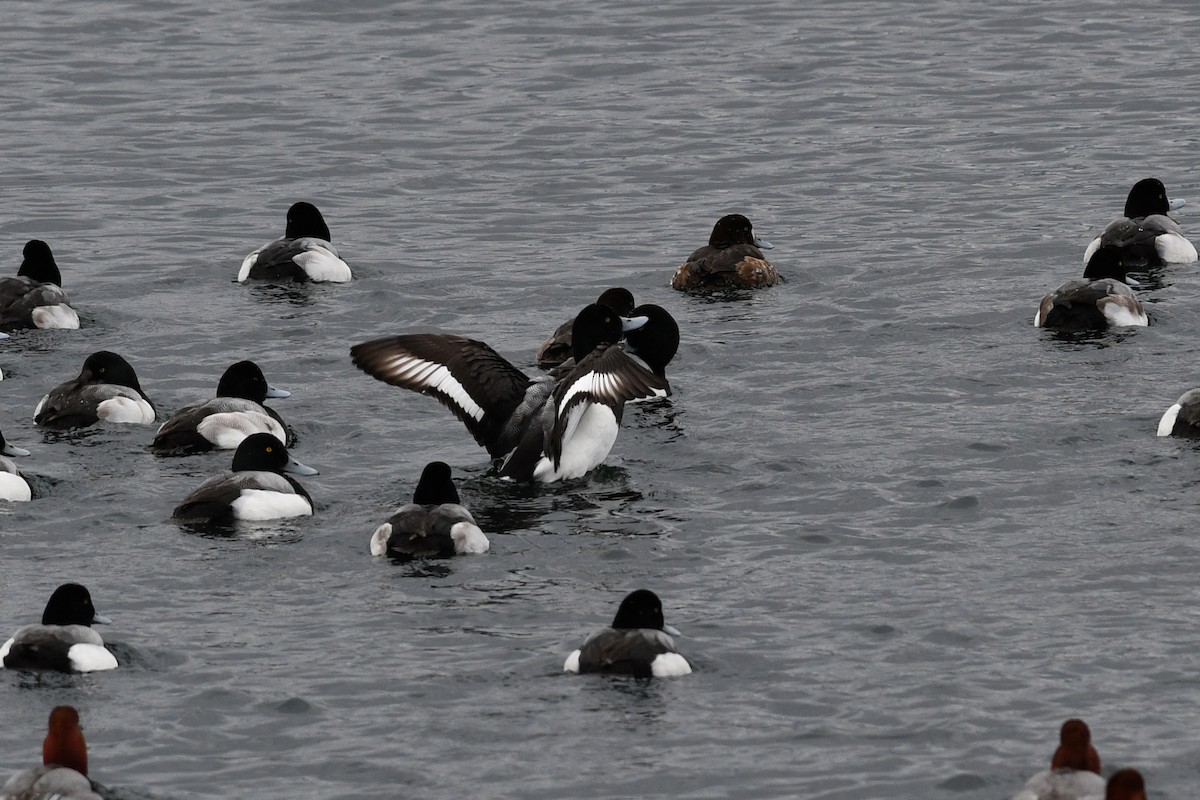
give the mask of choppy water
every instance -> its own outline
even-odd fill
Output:
[[[32,764],[53,704],[79,706],[92,750],[92,775],[119,797],[398,797],[1007,797],[1047,762],[1063,718],[1085,717],[1107,768],[1141,767],[1156,798],[1187,798],[1200,780],[1197,498],[1200,450],[1153,436],[1158,415],[1200,376],[1194,362],[1200,283],[1195,265],[1162,270],[1146,290],[1153,326],[1076,341],[1031,328],[1037,298],[1079,271],[1089,234],[1118,213],[1133,181],[1153,174],[1184,198],[1183,229],[1198,232],[1196,10],[1187,3],[774,3],[218,3],[9,3],[0,37],[4,84],[0,251],[13,272],[28,237],[49,240],[86,327],[77,333],[25,333],[0,346],[0,429],[35,454],[21,463],[42,497],[0,510],[0,620],[10,628],[36,616],[58,582],[80,579],[115,623],[102,631],[124,665],[108,675],[0,679],[0,772]],[[480,337],[526,368],[545,333],[610,284],[671,309],[683,331],[670,404],[632,409],[607,465],[579,484],[534,489],[497,483],[465,429],[433,401],[372,381],[349,364],[349,344],[386,333],[434,329]],[[158,460],[144,452],[151,430],[112,426],[59,436],[31,429],[33,405],[99,348],[126,354],[164,413],[211,394],[225,365],[250,356],[294,398],[273,403],[300,434],[295,455],[322,472],[305,482],[319,504],[318,516],[207,539],[170,522],[172,506],[229,456]],[[370,559],[366,539],[434,457],[450,461],[494,548],[490,555],[410,568]],[[654,683],[560,675],[562,659],[638,585],[659,591],[695,674]],[[286,206],[303,197],[319,204],[357,278],[351,285],[283,289],[232,284],[241,256],[281,232]],[[667,289],[672,270],[726,211],[748,213],[789,282],[755,295],[697,299]]]

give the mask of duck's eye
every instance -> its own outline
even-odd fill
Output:
[[[269,453],[273,452],[273,447],[269,446],[265,447],[265,452]]]

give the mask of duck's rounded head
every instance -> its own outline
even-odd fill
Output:
[[[748,218],[740,214],[731,214],[723,217],[716,222],[709,239],[709,246],[719,249],[723,249],[738,244],[745,244],[752,245],[761,249],[770,249],[774,246],[754,235],[752,224]]]
[[[110,351],[98,351],[87,358],[84,362],[80,377],[81,383],[108,384],[119,385],[134,389],[143,394],[136,374],[132,366],[122,356]]]
[[[413,496],[413,503],[419,505],[439,505],[449,503],[460,504],[460,498],[451,477],[451,469],[448,464],[438,461],[428,463],[423,471]]]
[[[86,776],[88,772],[87,749],[80,725],[78,712],[73,706],[56,706],[49,715],[48,733],[43,743],[43,763],[73,769]]]
[[[314,237],[327,241],[331,241],[330,231],[321,213],[314,204],[302,201],[293,204],[288,210],[285,237],[289,239],[294,239],[306,237]]]
[[[34,239],[27,242],[23,249],[23,261],[17,274],[42,283],[51,283],[61,286],[61,275],[51,250],[46,242]]]
[[[292,457],[279,439],[270,433],[255,433],[243,440],[235,452],[232,464],[232,471],[261,471],[281,473],[287,472],[300,475],[313,475],[318,474],[317,470],[302,464]]]
[[[623,600],[614,619],[611,627],[618,629],[637,629],[646,628],[658,630],[663,630],[665,623],[661,602],[658,596],[650,590],[640,589],[630,593]]]
[[[680,331],[677,322],[663,307],[653,304],[644,304],[633,309],[632,316],[636,318],[643,318],[647,320],[644,325],[629,332],[626,336],[626,350],[641,358],[658,375],[664,375],[666,365],[670,363],[678,349],[680,341]]]
[[[1130,282],[1127,276],[1127,263],[1119,248],[1106,246],[1097,249],[1088,262],[1083,277],[1089,280],[1114,279],[1126,283]]]
[[[597,298],[597,303],[611,308],[620,315],[626,317],[632,314],[635,304],[635,299],[630,291],[621,287],[615,287],[606,290]]]
[[[217,397],[235,397],[249,400],[262,404],[268,397],[287,398],[291,393],[270,387],[261,369],[253,361],[245,360],[236,363],[227,368],[220,378],[217,389]]]
[[[1128,195],[1124,210],[1124,216],[1131,219],[1139,218],[1154,214],[1165,214],[1170,210],[1171,206],[1164,184],[1157,178],[1148,178],[1137,182],[1131,189]]]
[[[1144,779],[1138,770],[1131,768],[1126,768],[1114,772],[1110,777],[1106,785],[1105,800],[1146,800]]]
[[[94,623],[109,623],[108,618],[96,614],[90,594],[86,587],[76,583],[66,583],[56,589],[48,601],[43,614],[41,625],[77,625],[90,626]]]
[[[602,344],[617,344],[623,333],[625,321],[615,310],[608,306],[596,303],[585,307],[577,314],[572,329],[572,345],[574,358],[577,364],[582,362],[585,357]]]
[[[1079,770],[1086,770],[1099,774],[1101,767],[1100,757],[1091,744],[1090,729],[1082,720],[1073,718],[1064,722],[1060,730],[1060,745],[1056,750],[1052,759],[1051,768],[1056,770],[1064,767]]]

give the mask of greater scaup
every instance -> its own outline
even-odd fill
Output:
[[[2,432],[0,432],[0,501],[31,501],[32,493],[29,485],[19,472],[15,464],[10,457],[20,457],[30,455],[30,451],[11,444],[7,442]]]
[[[244,360],[229,366],[220,378],[215,398],[183,407],[160,427],[150,448],[157,454],[184,454],[219,449],[234,449],[250,434],[259,432],[270,433],[285,443],[289,442],[288,428],[276,411],[264,405],[266,398],[287,398],[291,393],[270,386],[260,368],[252,361]]]
[[[1085,265],[1100,247],[1107,246],[1119,248],[1129,267],[1134,268],[1175,263],[1188,263],[1197,260],[1197,250],[1183,235],[1177,222],[1166,214],[1184,204],[1182,200],[1170,201],[1162,181],[1152,178],[1139,181],[1130,190],[1124,209],[1124,216],[1113,221],[1089,243],[1084,255]]]
[[[1157,430],[1157,436],[1163,437],[1172,435],[1187,437],[1200,437],[1200,388],[1189,390],[1179,397],[1177,401],[1169,407],[1160,419]]]
[[[571,318],[559,326],[551,337],[547,338],[538,349],[536,356],[537,366],[549,370],[559,366],[572,357],[572,331],[575,318]],[[595,302],[610,307],[622,317],[631,317],[635,303],[632,292],[620,287],[606,289]]]
[[[645,318],[647,323],[626,333],[618,346],[666,383],[665,367],[672,361],[680,342],[678,325],[672,316],[663,307],[653,304],[644,304],[631,310],[630,316],[635,319]],[[547,371],[555,379],[565,377],[573,371],[576,365],[574,357],[569,357],[559,365]],[[654,398],[671,395],[669,384],[663,389],[655,389]],[[636,398],[628,402],[639,402],[648,398]]]
[[[19,328],[62,329],[78,329],[80,325],[78,314],[71,306],[61,286],[61,274],[49,246],[42,240],[30,240],[23,248],[23,260],[16,277],[0,279],[0,328],[11,330]]]
[[[564,662],[564,672],[589,673],[597,672],[633,675],[640,678],[681,676],[691,673],[691,667],[683,656],[679,654],[669,632],[678,633],[665,624],[661,601],[654,592],[640,588],[624,598],[611,625],[589,636],[580,649],[573,651]]]
[[[47,735],[43,742],[42,765],[22,771],[12,776],[0,789],[0,797],[7,800],[101,800],[101,795],[95,793],[88,777],[88,758],[86,742],[82,734],[77,710],[71,706],[57,706],[50,713]]]
[[[54,387],[38,404],[34,413],[35,425],[58,429],[85,427],[102,420],[117,423],[148,424],[154,421],[156,413],[154,405],[141,389],[137,376],[131,365],[121,355],[108,351],[99,351],[87,357],[79,377]]]
[[[347,263],[339,257],[337,249],[331,242],[331,235],[320,211],[312,203],[298,202],[289,208],[284,236],[269,243],[248,254],[242,263],[237,278],[240,283],[250,279],[279,281],[286,280],[324,282],[346,282],[351,280],[351,271]]]
[[[722,288],[756,288],[773,286],[781,279],[777,271],[766,259],[761,250],[772,249],[773,245],[755,235],[750,220],[742,214],[730,214],[716,221],[707,245],[694,251],[676,271],[671,282],[672,288],[679,290]]]
[[[237,447],[232,462],[232,470],[208,479],[186,497],[173,513],[174,518],[185,521],[224,525],[239,520],[259,521],[309,515],[313,515],[313,504],[308,492],[284,472],[303,476],[318,474],[316,470],[293,459],[280,440],[269,433],[255,433],[245,438]]]
[[[1060,728],[1060,745],[1054,752],[1049,770],[1039,772],[1030,779],[1024,788],[1014,796],[1013,800],[1081,800],[1104,797],[1106,783],[1100,776],[1101,763],[1097,752],[1091,743],[1090,730],[1081,719],[1069,719]]]
[[[8,669],[41,669],[68,672],[87,672],[113,669],[118,666],[116,659],[105,647],[101,637],[90,625],[111,622],[109,618],[96,614],[89,591],[78,583],[67,583],[58,587],[47,603],[40,624],[23,625],[0,649],[0,661]]]
[[[1148,326],[1148,318],[1140,302],[1128,285],[1127,264],[1118,248],[1104,247],[1096,251],[1089,261],[1083,278],[1069,281],[1042,299],[1034,320],[1034,326],[1073,331],[1105,328],[1109,326]]]
[[[667,389],[666,381],[615,345],[624,330],[647,324],[646,318],[625,321],[610,308],[593,303],[575,317],[573,344],[577,367],[560,381],[550,377],[531,379],[482,342],[452,335],[420,334],[387,337],[356,345],[350,350],[354,364],[381,381],[435,397],[458,417],[493,458],[504,458],[500,477],[545,482],[581,477],[602,462],[615,442],[625,401],[651,397]]]
[[[450,467],[445,462],[430,462],[424,469],[414,492],[412,502],[397,509],[388,521],[379,526],[370,538],[371,555],[406,559],[426,557],[448,557],[458,554],[486,553],[491,545],[470,513],[461,503],[457,490],[452,480]]]

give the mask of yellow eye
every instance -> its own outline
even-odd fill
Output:
[[[273,448],[270,446],[269,446],[265,448],[265,452],[269,453],[273,452]]]

